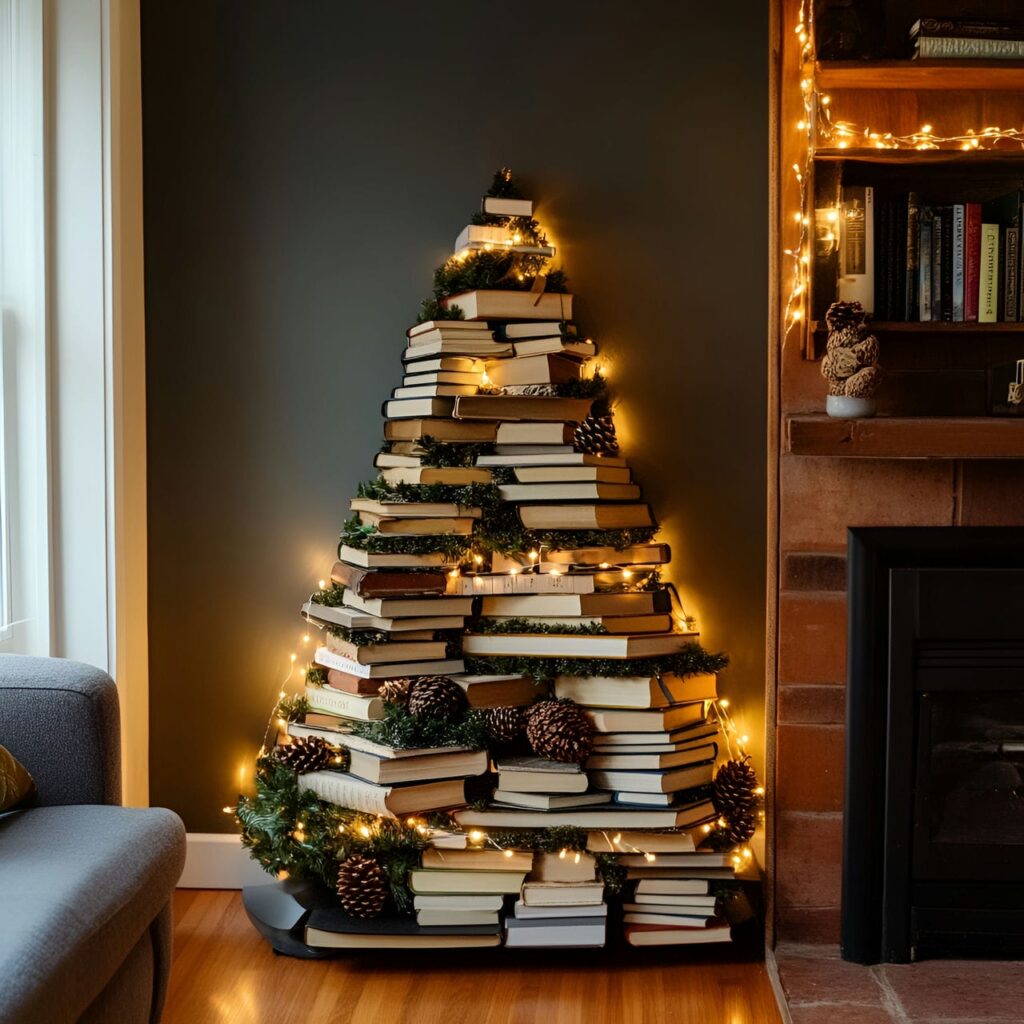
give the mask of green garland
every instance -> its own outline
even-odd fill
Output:
[[[375,527],[362,524],[357,514],[345,522],[339,541],[338,552],[343,545],[370,553],[418,555],[440,553],[450,562],[457,563],[464,559],[470,551],[471,541],[469,537],[457,535],[392,535],[380,534]]]
[[[420,458],[424,466],[435,468],[468,468],[475,467],[478,456],[492,454],[495,446],[492,442],[460,443],[440,442],[427,435],[419,441],[419,447],[424,451]]]
[[[357,489],[357,497],[388,503],[452,503],[464,508],[492,508],[500,502],[500,495],[494,484],[475,483],[462,485],[440,484],[389,484],[380,479],[360,482]]]
[[[344,599],[345,587],[332,581],[329,586],[312,594],[310,598],[311,602],[326,607],[339,607],[344,605]]]
[[[382,645],[393,641],[390,633],[381,630],[363,629],[354,630],[339,624],[332,624],[327,627],[327,632],[343,641],[358,647],[373,645]]]
[[[300,722],[311,709],[308,700],[303,696],[287,696],[281,698],[276,705],[272,718],[282,718],[287,722]],[[326,679],[326,671],[318,666],[309,666],[306,673],[306,681],[321,686]],[[317,674],[314,682],[314,674]]]
[[[454,720],[416,718],[406,708],[393,704],[385,704],[383,718],[375,721],[353,723],[352,732],[356,735],[384,745],[400,749],[464,746],[474,749],[486,749],[488,738],[484,715],[476,710],[469,710],[462,719]]]
[[[683,676],[722,671],[728,664],[728,657],[721,653],[711,653],[696,643],[689,643],[681,651],[674,654],[655,657],[623,659],[585,658],[542,658],[522,656],[470,657],[465,658],[466,671],[471,674],[520,674],[545,682],[557,676],[598,677],[614,678],[639,676],[660,677],[668,674]]]
[[[504,620],[497,620],[485,618],[474,620],[472,631],[483,634],[544,634],[567,635],[603,635],[608,633],[607,627],[600,623],[575,624],[565,623],[542,623],[517,617]]]
[[[423,323],[429,321],[456,320],[465,320],[464,311],[457,305],[446,307],[442,306],[436,298],[422,300],[420,310],[417,316],[417,323]]]

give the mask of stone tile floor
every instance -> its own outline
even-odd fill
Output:
[[[835,946],[780,945],[774,952],[781,985],[787,998],[792,1024],[1019,1024],[1024,1021],[1024,962],[931,960],[909,965],[884,965],[866,967],[842,961]]]

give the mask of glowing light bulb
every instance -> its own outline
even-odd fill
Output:
[[[358,828],[358,833],[364,838],[369,838],[371,834],[369,827],[365,825],[360,825]]]
[[[722,698],[718,702],[722,708],[728,708],[730,704],[728,698]]]
[[[514,851],[510,849],[503,850],[503,855],[507,858],[512,858],[514,854]]]
[[[302,641],[304,644],[308,644],[310,642],[311,638],[309,634],[307,633],[302,636]]]
[[[607,562],[603,562],[599,564],[599,568],[606,570],[611,567],[611,563]]]
[[[293,664],[297,659],[297,655],[295,653],[291,653],[293,654],[290,654],[290,660]]]
[[[318,589],[323,590],[326,588],[326,579],[318,579]]]
[[[472,557],[476,565],[482,565],[484,560],[483,556],[480,554],[476,554]]]
[[[536,562],[540,554],[534,549],[529,552],[529,557],[532,562]]]
[[[481,842],[485,837],[483,832],[479,830],[474,829],[469,832],[468,837],[470,841],[475,842]]]

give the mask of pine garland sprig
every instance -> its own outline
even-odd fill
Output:
[[[570,623],[543,623],[518,617],[504,620],[480,618],[473,621],[472,631],[484,634],[543,634],[566,635],[603,635],[608,633],[608,628],[601,623],[574,624]]]
[[[280,699],[275,707],[273,718],[282,719],[286,722],[293,722],[300,721],[310,710],[309,701],[303,696],[285,696]],[[312,667],[307,669],[306,676],[307,681],[311,681],[310,677],[317,668]]]
[[[456,535],[411,535],[407,536],[380,534],[375,527],[362,524],[358,515],[354,515],[345,522],[339,541],[339,558],[341,546],[349,546],[369,553],[418,555],[440,553],[451,563],[458,563],[468,555],[471,544],[470,538]]]
[[[491,442],[480,442],[463,444],[438,441],[426,434],[419,442],[419,447],[423,449],[423,453],[420,457],[423,465],[434,468],[462,468],[475,467],[478,456],[493,454],[495,445]]]
[[[461,320],[465,319],[464,311],[457,305],[445,307],[435,298],[423,300],[417,318],[417,323],[423,323],[428,321]]]
[[[406,708],[395,704],[385,704],[383,718],[375,721],[353,723],[352,732],[356,735],[398,749],[408,749],[453,746],[464,746],[473,749],[485,749],[488,739],[485,718],[478,710],[470,710],[460,720],[416,718]]]
[[[382,645],[393,641],[392,635],[386,631],[367,629],[351,629],[339,624],[332,624],[327,627],[327,632],[341,640],[358,647],[373,645]]]
[[[344,605],[344,599],[345,587],[332,581],[328,586],[311,594],[310,598],[311,602],[325,607],[339,607]]]
[[[486,509],[494,507],[501,501],[496,485],[479,483],[459,485],[443,484],[390,484],[380,479],[362,481],[357,488],[358,497],[386,503],[451,503],[466,508],[480,507]]]
[[[677,653],[655,657],[624,659],[586,658],[544,658],[519,656],[469,657],[465,658],[466,672],[472,674],[524,674],[538,681],[547,681],[559,676],[598,677],[610,678],[675,675],[681,676],[719,672],[729,664],[726,654],[709,652],[697,643],[690,643]]]
[[[607,382],[599,370],[590,377],[581,378],[557,384],[557,393],[560,397],[596,400],[606,398],[608,389]]]

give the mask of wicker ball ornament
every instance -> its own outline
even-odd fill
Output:
[[[496,743],[510,743],[521,735],[525,726],[525,719],[521,707],[504,706],[487,709],[485,713],[485,725],[488,737]]]
[[[598,416],[589,415],[577,427],[574,434],[574,447],[581,452],[593,455],[618,455],[620,450],[611,413]]]
[[[445,676],[424,676],[414,680],[409,690],[408,703],[408,710],[416,718],[448,719],[456,716],[465,708],[467,703],[465,693],[459,685]]]
[[[412,680],[408,678],[397,678],[384,681],[379,689],[378,694],[385,703],[392,704],[404,707],[408,704]]]
[[[550,760],[567,763],[583,761],[591,751],[593,743],[593,729],[580,707],[568,699],[543,701],[532,706],[527,713],[526,736],[535,753]]]
[[[386,901],[388,889],[385,873],[379,863],[375,860],[354,854],[338,865],[336,884],[336,890],[342,905],[346,912],[354,917],[371,918],[380,914]]]
[[[293,738],[290,744],[276,748],[274,752],[275,760],[299,774],[320,770],[325,767],[334,759],[339,756],[337,749],[321,737]]]
[[[755,833],[757,822],[757,808],[759,797],[756,791],[759,787],[757,776],[750,762],[750,755],[730,760],[720,766],[714,778],[712,795],[715,809],[726,823],[723,830],[729,841],[734,844],[746,843]]]

